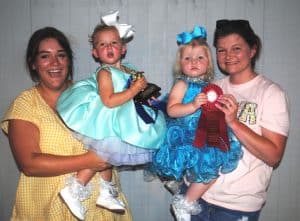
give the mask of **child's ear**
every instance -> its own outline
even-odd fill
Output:
[[[127,49],[127,45],[125,44],[123,44],[122,47],[122,55],[126,54]]]
[[[94,47],[91,52],[92,52],[92,56],[95,58],[99,58],[98,57],[97,51]]]

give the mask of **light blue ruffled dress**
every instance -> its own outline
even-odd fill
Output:
[[[144,164],[152,161],[153,152],[161,146],[166,130],[166,125],[164,115],[161,111],[154,111],[150,106],[143,105],[145,112],[154,119],[154,123],[145,123],[142,118],[138,115],[133,99],[115,108],[108,108],[102,102],[98,92],[97,73],[102,68],[108,69],[111,73],[115,93],[124,91],[128,86],[129,74],[110,66],[106,66],[99,67],[91,77],[76,83],[62,93],[57,103],[57,111],[67,126],[72,130],[75,137],[83,142],[86,148],[93,150],[103,159],[116,166],[125,165],[133,165]],[[135,69],[131,64],[122,64],[130,69]]]
[[[152,167],[151,170],[164,177],[180,180],[184,175],[189,182],[199,182],[208,183],[213,179],[217,178],[220,173],[228,173],[234,170],[237,166],[238,162],[242,156],[242,152],[240,143],[229,128],[228,129],[230,146],[230,151],[225,152],[216,147],[206,146],[200,149],[193,146],[195,135],[201,113],[201,108],[194,113],[184,117],[174,118],[166,117],[167,127],[166,135],[163,143],[160,149],[154,154]],[[202,88],[209,83],[203,81],[181,77],[181,80],[185,80],[188,86],[185,95],[183,99],[183,103],[190,103],[194,98],[202,89]]]

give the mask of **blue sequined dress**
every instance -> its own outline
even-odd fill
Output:
[[[98,68],[90,78],[77,82],[62,93],[58,101],[56,109],[62,119],[69,128],[74,132],[74,136],[82,142],[87,149],[93,150],[103,159],[115,166],[126,165],[135,165],[147,163],[152,161],[153,152],[161,146],[166,129],[166,125],[164,115],[161,111],[155,111],[148,106],[143,105],[145,112],[154,119],[154,123],[145,123],[136,110],[136,105],[132,99],[125,103],[114,108],[108,108],[102,102],[98,92],[97,74],[100,68],[106,68],[111,74],[115,93],[124,91],[128,86],[129,74],[108,65]],[[131,64],[122,64],[129,69],[135,69]]]
[[[194,113],[184,117],[174,118],[166,117],[167,127],[166,135],[163,143],[160,149],[154,154],[152,168],[156,172],[161,176],[178,180],[185,176],[189,182],[199,182],[208,183],[213,179],[217,178],[220,173],[226,173],[230,172],[236,168],[239,160],[242,156],[242,152],[240,143],[229,128],[228,129],[230,145],[230,150],[226,152],[214,147],[206,146],[200,149],[193,146],[193,144],[198,123],[201,112],[201,108]],[[185,95],[183,99],[183,103],[187,103],[191,102],[207,83],[202,81],[193,81],[183,77],[188,86]]]

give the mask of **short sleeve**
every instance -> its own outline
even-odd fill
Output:
[[[289,103],[287,95],[278,85],[274,84],[273,84],[267,89],[266,94],[266,96],[264,102],[265,105],[263,109],[262,117],[261,126],[267,129],[283,135],[287,136],[289,132],[290,122],[290,118]]]
[[[7,134],[8,132],[8,126],[9,120],[16,119],[28,121],[33,123],[34,119],[30,116],[34,116],[33,112],[32,103],[32,96],[28,91],[24,91],[12,102],[2,120],[1,121],[1,127],[3,131]]]

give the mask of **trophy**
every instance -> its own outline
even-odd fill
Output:
[[[134,101],[139,103],[148,105],[148,100],[152,98],[152,97],[157,98],[161,95],[160,91],[161,89],[160,87],[153,83],[147,83],[147,87],[142,91],[141,91],[134,97]],[[145,72],[134,72],[136,73],[132,74],[132,79],[133,81],[142,77],[144,73]]]

